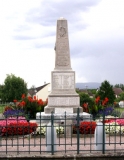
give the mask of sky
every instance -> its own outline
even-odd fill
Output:
[[[49,83],[51,82],[51,71],[53,71],[55,66],[55,53],[54,49],[56,38],[56,22],[60,17],[64,17],[68,22],[69,43],[70,47],[71,66],[76,75],[75,83],[94,82],[102,82],[105,80],[109,81],[112,85],[124,83],[124,73],[123,75],[124,62],[124,0],[50,0],[0,0],[0,84],[3,84],[7,74],[13,74],[18,77],[21,77],[27,84],[29,89],[32,86],[38,87],[44,85],[44,82]]]

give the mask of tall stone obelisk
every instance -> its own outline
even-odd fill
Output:
[[[55,49],[55,66],[54,71],[51,72],[51,92],[48,97],[48,106],[44,108],[45,113],[50,113],[53,111],[55,114],[56,112],[56,111],[61,113],[64,110],[68,112],[76,113],[77,112],[77,108],[80,108],[80,112],[82,112],[82,107],[80,107],[80,99],[78,94],[76,93],[75,88],[75,73],[72,69],[71,67],[70,52],[69,46],[68,29],[67,20],[63,18],[61,18],[57,20],[56,40]]]

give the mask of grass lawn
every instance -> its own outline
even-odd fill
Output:
[[[117,113],[116,116],[120,117],[123,112],[124,112],[124,108],[117,107],[119,108],[114,108],[114,114],[116,112]],[[123,115],[124,115],[124,114],[123,113]]]
[[[115,108],[116,112],[117,111],[123,112],[124,110],[124,108],[122,108],[118,107],[120,108]]]
[[[0,113],[3,113],[5,105],[1,105],[0,103]]]

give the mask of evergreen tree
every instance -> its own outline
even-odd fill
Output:
[[[112,85],[111,86],[109,82],[105,80],[103,83],[102,81],[102,83],[99,90],[97,91],[96,95],[97,96],[95,97],[100,96],[100,100],[103,100],[107,97],[109,100],[109,104],[113,104],[116,97],[115,98],[115,94],[113,90],[113,86]]]

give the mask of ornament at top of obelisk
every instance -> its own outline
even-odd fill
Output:
[[[57,20],[57,32],[56,37],[55,52],[56,52],[55,59],[55,70],[71,70],[70,52],[69,48],[69,44],[68,31],[67,20],[62,17],[61,18]]]

